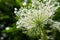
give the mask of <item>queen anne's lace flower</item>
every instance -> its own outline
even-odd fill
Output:
[[[53,15],[55,11],[59,6],[58,4],[60,4],[53,0],[47,0],[49,1],[46,0],[44,3],[38,0],[32,0],[31,6],[25,7],[21,7],[17,13],[16,14],[19,18],[19,19],[16,24],[17,24],[17,28],[19,28],[23,29],[21,28],[30,29],[36,26],[37,25],[41,25],[39,24],[46,20],[50,17],[52,16],[50,15]],[[57,5],[57,6],[56,7],[56,5]]]

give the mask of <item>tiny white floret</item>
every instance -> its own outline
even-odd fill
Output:
[[[6,30],[9,30],[10,28],[11,27],[6,27]]]

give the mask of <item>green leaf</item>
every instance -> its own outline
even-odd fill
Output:
[[[16,0],[17,4],[20,4],[18,5],[22,6],[23,1],[21,0]]]
[[[18,31],[20,29],[18,29],[14,27],[10,27],[10,29],[8,30],[3,30],[2,32],[10,33]]]

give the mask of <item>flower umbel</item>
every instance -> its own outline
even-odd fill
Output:
[[[59,7],[59,3],[54,0],[47,0],[49,1],[46,0],[45,3],[42,2],[38,0],[32,0],[31,6],[28,5],[28,7],[22,7],[18,10],[20,11],[17,11],[16,15],[20,18],[19,19],[16,24],[17,24],[17,28],[23,29],[23,28],[27,29],[27,30],[32,28],[36,26],[36,25],[40,25],[40,23],[44,22],[46,20],[54,14],[55,10]],[[54,5],[58,4],[57,5],[57,6]]]

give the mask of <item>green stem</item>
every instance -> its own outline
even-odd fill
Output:
[[[41,25],[41,40],[47,40],[47,36],[43,27]]]

